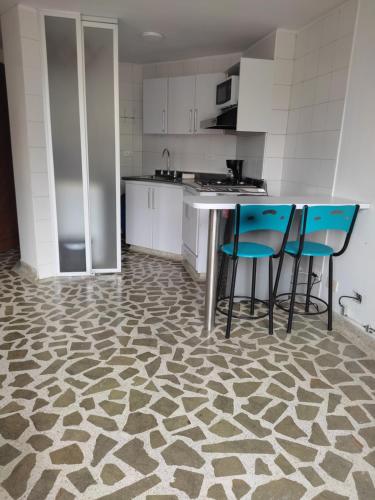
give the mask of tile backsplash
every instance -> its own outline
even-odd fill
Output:
[[[140,175],[142,168],[142,86],[143,77],[142,70],[142,65],[127,63],[119,63],[119,94],[120,128],[120,157],[121,175]]]

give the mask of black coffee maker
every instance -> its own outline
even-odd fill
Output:
[[[242,176],[243,160],[239,160],[235,159],[233,160],[226,160],[226,164],[228,169],[230,169],[233,173],[233,178],[236,184],[240,183],[242,180]]]

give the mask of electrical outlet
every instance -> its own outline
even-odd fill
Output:
[[[355,299],[356,301],[361,304],[363,299],[363,295],[358,292],[354,290],[353,289],[353,293],[355,297]]]

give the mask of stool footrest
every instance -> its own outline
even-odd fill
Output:
[[[232,317],[236,319],[252,320],[259,319],[263,318],[268,316],[268,300],[263,300],[256,298],[254,299],[255,303],[261,303],[267,306],[267,311],[263,314],[251,316],[250,314],[245,316],[243,315],[237,315],[233,313],[232,312]],[[226,316],[228,316],[228,312],[220,306],[219,307],[220,302],[222,302],[226,300],[229,300],[229,296],[223,296],[225,297],[221,297],[217,300],[217,304],[216,309],[221,313]],[[251,298],[252,297],[248,296],[234,296],[234,299],[245,299],[249,301],[250,304]]]
[[[294,314],[305,316],[310,316],[323,314],[327,312],[328,308],[328,303],[319,297],[310,294],[310,299],[314,299],[316,301],[324,305],[324,308],[321,310],[310,312],[296,310],[294,307]],[[283,306],[283,302],[287,302],[288,299],[281,301],[280,300],[281,297],[286,297],[290,298],[292,292],[285,292],[287,293],[278,294],[275,298],[275,306],[284,311],[289,313],[290,309],[291,308]],[[296,293],[296,297],[297,296],[307,297],[307,293],[303,292],[299,292],[301,293]],[[310,300],[309,307],[318,305]],[[302,304],[302,302],[298,303],[298,305],[305,306],[305,300]]]

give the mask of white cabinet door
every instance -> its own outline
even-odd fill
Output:
[[[167,133],[168,127],[167,121],[168,89],[168,78],[157,78],[155,79],[147,79],[143,80],[143,132],[146,134],[160,134]]]
[[[216,133],[221,133],[223,131],[202,129],[200,127],[200,122],[205,119],[212,118],[219,114],[220,110],[216,107],[216,85],[225,79],[225,73],[214,73],[212,74],[204,74],[196,75],[196,80],[195,103],[193,122],[194,126],[194,132],[199,134]]]
[[[237,131],[252,132],[270,132],[272,112],[272,93],[274,64],[274,60],[268,60],[245,58],[241,58],[240,65],[239,95],[238,102]]]
[[[174,253],[180,255],[182,248],[182,216],[183,194],[182,187],[177,187],[161,185],[153,187],[151,204],[153,208],[153,249],[165,252]]]
[[[195,75],[191,76],[188,76],[169,78],[168,85],[168,134],[189,134],[193,133],[194,108],[195,84]]]
[[[140,246],[147,248],[152,248],[152,233],[153,213],[151,209],[151,204],[152,186],[145,184],[141,184],[136,182],[130,183],[126,182],[126,242],[129,244]]]

